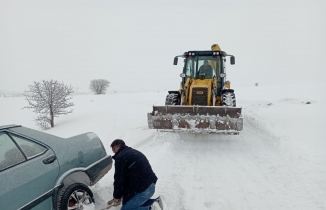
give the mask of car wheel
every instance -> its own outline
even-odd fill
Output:
[[[58,210],[81,210],[83,209],[85,205],[90,205],[90,204],[95,202],[94,199],[92,191],[85,185],[81,183],[77,183],[70,185],[60,190],[58,200]]]

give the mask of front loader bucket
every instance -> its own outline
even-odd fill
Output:
[[[148,125],[150,129],[154,129],[173,130],[181,132],[202,133],[223,133],[238,134],[243,128],[243,118],[241,112],[243,108],[229,107],[223,107],[201,106],[153,106],[153,110],[152,113],[148,113]]]

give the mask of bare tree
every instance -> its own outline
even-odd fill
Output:
[[[49,125],[54,128],[54,118],[60,115],[65,115],[73,112],[71,110],[67,111],[65,110],[75,104],[67,101],[73,98],[70,94],[73,94],[73,89],[64,84],[54,80],[47,81],[43,80],[40,82],[34,82],[34,84],[28,86],[30,90],[29,91],[25,91],[23,95],[24,95],[30,106],[23,107],[25,108],[35,110],[33,111],[39,115],[35,119],[36,123],[40,128],[45,130],[49,128]]]
[[[96,94],[105,94],[110,82],[104,79],[94,79],[96,80],[91,80],[90,85],[90,87],[89,87],[92,92]]]

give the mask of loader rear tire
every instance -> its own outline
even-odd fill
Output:
[[[224,92],[222,95],[222,106],[235,107],[236,107],[236,100],[234,92]]]
[[[166,97],[165,105],[180,105],[181,99],[178,94],[168,94]]]

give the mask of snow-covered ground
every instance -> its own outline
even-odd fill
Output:
[[[324,129],[326,130],[325,85],[309,83],[268,86],[234,87],[237,98],[237,104],[243,108],[244,118],[244,131],[239,135],[218,135],[182,134],[163,132],[147,129],[147,113],[151,111],[153,104],[163,105],[167,92],[114,93],[105,95],[82,95],[74,96],[73,100],[75,104],[73,114],[62,116],[55,121],[56,127],[45,132],[64,137],[69,137],[86,132],[94,132],[100,137],[109,153],[111,153],[110,144],[116,138],[123,139],[128,145],[141,151],[146,155],[159,179],[157,184],[156,195],[164,195],[170,210],[201,210],[205,209],[214,210],[224,209],[265,210],[297,210],[326,209],[326,135]],[[37,128],[32,120],[34,115],[30,110],[20,108],[28,104],[22,96],[15,98],[0,98],[0,125],[13,124],[19,124],[32,128]],[[99,209],[104,207],[106,202],[112,198],[112,189],[114,168],[98,183],[92,187],[97,202],[95,206],[87,209]]]

